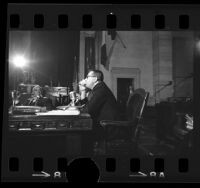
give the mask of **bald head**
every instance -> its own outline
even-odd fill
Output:
[[[90,73],[91,75],[91,71],[93,75],[96,76],[98,81],[103,81],[104,80],[104,76],[102,72],[103,71],[97,70],[90,70],[88,74]]]

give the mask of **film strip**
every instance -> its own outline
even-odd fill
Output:
[[[62,86],[69,82],[77,83],[80,79],[86,76],[86,72],[91,68],[101,70],[104,74],[104,79],[118,99],[120,95],[115,82],[121,78],[127,79],[133,78],[135,88],[144,88],[149,91],[149,95],[147,106],[157,111],[157,118],[154,122],[159,127],[151,127],[151,120],[145,121],[144,113],[139,117],[134,136],[133,142],[124,143],[122,138],[111,142],[104,139],[99,148],[91,139],[93,125],[86,119],[84,124],[83,117],[67,118],[50,117],[50,121],[39,117],[39,119],[31,116],[11,117],[7,112],[9,108],[9,100],[5,94],[4,121],[2,132],[2,174],[1,178],[3,182],[23,181],[28,182],[72,182],[81,180],[85,181],[108,182],[198,182],[200,178],[199,157],[199,127],[193,123],[193,116],[199,123],[198,103],[199,90],[197,72],[199,67],[198,42],[200,36],[199,29],[199,5],[95,5],[51,4],[8,4],[7,11],[7,25],[6,56],[6,74],[11,71],[10,59],[13,52],[29,51],[28,57],[36,60],[30,63],[52,61],[54,52],[59,53],[61,57],[73,62],[65,66],[66,62],[57,56],[54,60],[58,66],[52,66],[52,75],[59,81],[53,85]],[[184,129],[178,129],[179,133],[177,138],[167,135],[168,142],[159,137],[166,136],[163,132],[168,131],[165,121],[171,125],[169,111],[162,112],[163,108],[159,105],[163,98],[172,98],[179,95],[188,102],[192,97],[193,101],[187,112],[176,112],[176,124],[185,125]],[[102,42],[106,34],[105,43],[107,43],[107,59],[103,65],[102,60]],[[184,60],[185,57],[191,65],[185,66],[183,71],[177,72],[181,63],[173,64],[172,62]],[[9,78],[5,78],[6,82],[5,89],[9,90],[12,75],[7,74]],[[71,70],[66,73],[75,72],[72,76],[58,76],[65,73],[62,69]],[[67,53],[64,49],[65,42],[67,50],[76,49],[68,53],[73,56],[61,55]],[[145,137],[149,129],[154,129],[153,136]],[[187,83],[184,89],[177,89],[186,79]],[[180,55],[180,53],[192,49],[188,56]],[[161,93],[173,83],[173,90],[167,89],[167,93]],[[151,141],[158,151],[148,147]],[[40,60],[37,55],[41,57],[40,50],[44,50],[44,56]],[[45,64],[41,70],[47,70],[49,64]],[[165,117],[161,112],[169,114],[169,118]],[[15,77],[14,87],[19,78]],[[126,61],[130,63],[124,64],[119,61]],[[38,50],[34,49],[33,45],[38,46]],[[136,62],[132,67],[131,60]],[[184,77],[183,73],[191,73]],[[50,46],[58,45],[55,49]],[[150,128],[143,125],[148,123]],[[168,83],[168,79],[175,79]],[[175,91],[176,95],[169,94]],[[68,39],[63,38],[69,34]],[[127,50],[133,48],[134,52]],[[189,91],[185,93],[187,87]],[[196,79],[192,78],[194,74]]]

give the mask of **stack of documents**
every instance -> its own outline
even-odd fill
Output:
[[[41,112],[35,114],[37,115],[42,116],[55,115],[53,116],[59,115],[57,116],[64,115],[62,116],[69,115],[80,115],[80,111],[77,109],[71,109],[73,110],[68,109],[66,110],[54,110],[46,112]]]

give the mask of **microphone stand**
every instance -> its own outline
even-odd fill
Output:
[[[188,79],[193,77],[193,74],[188,75],[190,76],[182,77],[184,78],[175,85],[174,86],[175,88],[183,82]]]
[[[168,86],[172,85],[172,81],[168,81],[170,82],[166,84],[154,93],[155,97],[155,103],[157,103],[156,100],[156,94],[159,93]]]
[[[71,103],[68,108],[70,110],[77,110],[79,109],[75,106],[76,96],[76,92],[73,91],[69,93],[71,99]]]
[[[12,100],[12,105],[14,108],[15,104],[15,92],[13,91],[11,92]]]
[[[191,74],[185,77],[175,85],[174,84],[174,88],[175,88],[180,84],[186,80],[193,77],[193,73],[191,73]],[[156,102],[156,94],[159,93],[168,86],[171,85],[172,85],[172,81],[169,81],[169,83],[160,88],[158,91],[156,91],[154,95],[155,95],[155,104]]]

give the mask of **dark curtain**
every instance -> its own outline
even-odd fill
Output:
[[[92,37],[86,37],[85,40],[85,77],[90,69],[95,69],[95,39]]]
[[[54,87],[59,86],[64,86],[62,87],[71,86],[74,75],[74,64],[75,58],[78,63],[79,53],[79,49],[80,31],[18,31],[13,31],[9,33],[9,56],[15,53],[28,53],[29,59],[30,61],[27,69],[35,74],[36,79],[36,83],[42,86],[47,85],[51,85],[51,81]],[[13,78],[16,73],[20,74],[23,72],[16,71],[16,67],[9,63],[9,76]],[[10,78],[11,86],[13,82],[14,83]],[[27,49],[27,44],[30,46]],[[19,74],[18,77],[21,78]]]

